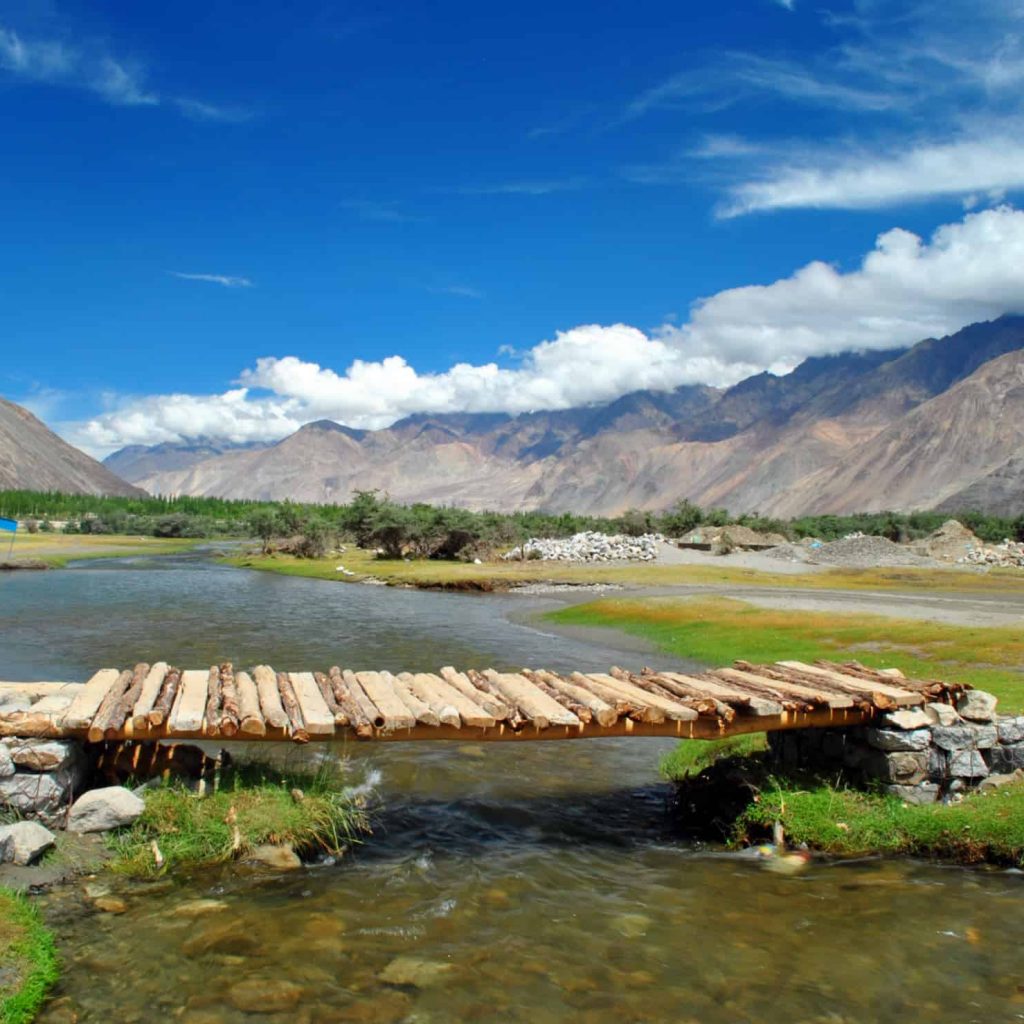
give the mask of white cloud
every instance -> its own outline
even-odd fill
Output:
[[[279,439],[310,420],[329,418],[353,426],[379,428],[413,412],[500,411],[515,413],[605,402],[636,389],[666,389],[687,383],[730,384],[762,369],[785,372],[807,357],[855,349],[884,349],[950,333],[969,323],[1011,312],[1024,312],[1024,212],[1007,206],[966,214],[963,220],[942,226],[927,241],[899,227],[883,233],[856,269],[844,272],[824,262],[812,262],[772,284],[727,289],[694,304],[685,325],[667,324],[649,334],[627,324],[577,326],[520,354],[517,366],[459,364],[442,373],[420,373],[400,355],[374,362],[355,360],[343,373],[291,356],[262,358],[241,374],[240,386],[219,395],[171,395],[129,400],[69,432],[72,440],[100,454],[127,443],[153,443],[203,435],[239,441]]]
[[[252,287],[252,281],[246,277],[199,273],[189,273],[170,271],[170,275],[183,280],[217,284],[229,288],[245,288]]]
[[[504,195],[516,195],[539,196],[560,192],[577,190],[586,186],[586,179],[578,177],[555,179],[521,180],[487,185],[463,186],[457,190],[460,194],[481,196]]]
[[[726,218],[755,211],[794,208],[865,208],[920,201],[942,196],[974,196],[977,190],[1003,195],[1003,190],[1024,188],[1024,140],[1007,137],[918,146],[886,156],[860,153],[831,157],[827,166],[813,165],[806,160],[772,166],[761,179],[747,181],[731,189],[731,199],[720,211]]]

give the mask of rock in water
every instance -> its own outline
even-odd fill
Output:
[[[115,786],[90,791],[84,794],[71,806],[68,822],[68,830],[76,832],[101,832],[131,824],[144,812],[145,806],[143,800],[124,787]]]
[[[245,1013],[255,1013],[262,1014],[282,1012],[292,1009],[299,1001],[302,995],[302,988],[287,980],[271,978],[250,978],[237,983],[230,988],[229,997],[235,1007]]]
[[[440,984],[454,966],[450,963],[420,959],[408,956],[399,956],[388,964],[379,976],[380,980],[387,984],[425,988]]]
[[[256,847],[250,851],[246,859],[276,870],[293,870],[301,868],[302,864],[300,859],[290,846],[266,844]]]
[[[20,821],[11,825],[0,827],[0,863],[11,863],[21,866],[28,866],[55,843],[55,836],[47,829],[34,821]]]

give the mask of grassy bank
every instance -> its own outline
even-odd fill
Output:
[[[158,538],[143,536],[99,535],[85,535],[46,533],[31,534],[20,532],[14,536],[13,559],[38,559],[55,568],[62,568],[70,561],[101,558],[175,554],[193,549],[202,540],[175,538]],[[10,542],[6,539],[0,543],[0,558],[6,558]]]
[[[108,843],[114,855],[111,870],[135,876],[147,876],[170,870],[214,864],[239,858],[257,846],[268,844],[289,846],[300,854],[321,852],[340,853],[367,829],[365,814],[345,793],[339,770],[326,769],[316,774],[301,772],[283,774],[264,766],[247,766],[225,768],[214,791],[199,795],[180,782],[146,790],[144,814],[129,828],[109,836]],[[152,844],[158,847],[164,863],[158,866]]]
[[[0,1024],[26,1024],[33,1020],[46,995],[58,976],[58,960],[53,939],[26,898],[4,889],[0,889]]]
[[[613,627],[643,638],[667,653],[720,666],[738,658],[761,663],[779,660],[856,659],[870,666],[901,668],[907,675],[965,681],[999,696],[1001,712],[1024,710],[1024,633],[1015,628],[962,627],[927,621],[893,619],[880,616],[767,609],[729,598],[698,599],[657,598],[640,600],[607,599],[558,610],[546,616],[552,622],[577,626]]]
[[[527,583],[608,584],[642,587],[716,584],[814,589],[1017,592],[1024,591],[1024,574],[1016,570],[999,570],[981,574],[974,570],[893,568],[865,570],[832,569],[816,573],[796,574],[773,573],[729,564],[662,565],[647,563],[611,564],[571,564],[558,562],[493,560],[481,563],[424,559],[380,559],[369,551],[350,547],[343,553],[313,560],[283,554],[263,555],[254,553],[226,556],[223,563],[268,572],[351,583],[373,578],[391,585],[431,589],[502,590]],[[339,565],[354,573],[351,577],[339,571]]]

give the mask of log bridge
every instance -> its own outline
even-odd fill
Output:
[[[744,733],[864,724],[882,712],[934,702],[954,703],[967,685],[907,678],[896,669],[873,670],[858,663],[781,661],[767,666],[738,661],[733,666],[695,674],[613,668],[605,673],[564,673],[527,669],[511,672],[442,669],[437,673],[360,671],[334,666],[327,671],[279,672],[266,664],[239,672],[228,662],[199,670],[183,670],[163,662],[97,671],[86,683],[0,683],[0,737],[75,738],[96,742],[213,740],[310,742],[350,738],[369,741],[472,740],[556,740],[624,736],[716,739]]]

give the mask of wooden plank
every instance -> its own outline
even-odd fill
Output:
[[[103,739],[110,741],[115,740],[124,734],[126,725],[131,729],[131,718],[134,707],[138,699],[150,668],[149,663],[138,663],[132,671],[129,683],[120,699],[116,702],[107,715],[103,724]],[[90,738],[94,730],[90,729]]]
[[[436,694],[436,698],[448,707],[455,710],[464,725],[474,728],[490,728],[495,726],[497,719],[485,708],[484,704],[487,694],[473,686],[466,676],[462,678],[479,699],[474,699],[467,696],[462,688],[456,686],[450,680],[431,674],[416,673],[413,677],[422,692]],[[486,704],[492,705],[496,699],[492,698]],[[508,709],[503,706],[503,710],[507,713]],[[422,689],[426,683],[426,690]]]
[[[803,710],[811,705],[804,699],[791,694],[784,693],[766,680],[755,682],[748,680],[741,680],[727,674],[722,669],[715,669],[706,674],[709,677],[743,689],[752,696],[759,696],[779,703],[784,711]]]
[[[308,671],[288,674],[301,710],[306,730],[313,736],[333,735],[335,722],[334,716],[327,705],[317,685],[313,674]]]
[[[270,728],[282,730],[288,728],[288,718],[282,705],[275,671],[269,665],[258,665],[253,670],[253,677],[257,690],[260,706],[265,723]]]
[[[727,704],[759,717],[780,716],[784,710],[781,703],[756,694],[751,691],[705,675],[691,676],[675,672],[663,671],[657,674],[663,676],[684,687],[691,687],[698,692],[705,693]]]
[[[650,692],[609,674],[596,673],[589,676],[617,690],[638,703],[644,703],[661,711],[671,720],[678,721],[692,721],[698,717],[697,711],[675,701]]]
[[[414,694],[411,684],[411,675],[403,672],[396,677],[388,673],[381,673],[387,676],[393,687],[397,696],[405,705],[407,709],[416,719],[417,725],[440,726],[439,716],[433,711],[429,705]]]
[[[396,694],[388,681],[377,671],[356,672],[356,678],[366,694],[384,718],[384,728],[391,730],[411,729],[416,723],[415,717]]]
[[[160,661],[151,666],[143,683],[142,689],[132,711],[132,722],[133,732],[140,733],[149,729],[149,715],[155,705],[169,668],[168,663]]]
[[[219,728],[220,735],[230,738],[237,734],[240,724],[238,695],[232,662],[224,662],[219,667],[221,702]]]
[[[758,675],[756,671],[750,671],[732,668],[725,668],[718,671],[721,676],[754,685],[763,684],[778,690],[784,694],[791,694],[814,705],[824,704],[832,708],[845,708],[854,707],[855,701],[851,696],[822,688],[816,688],[776,677],[768,678]]]
[[[178,734],[198,734],[202,729],[208,693],[209,669],[205,670],[187,670],[182,673],[178,697],[168,725],[168,731],[171,735]]]
[[[532,670],[525,673],[530,678],[535,676],[557,691],[587,707],[596,721],[604,728],[615,724],[619,717],[619,712],[614,706],[584,687],[567,681],[556,674],[546,670]]]
[[[867,682],[853,676],[796,661],[781,661],[776,664],[786,668],[791,668],[807,674],[835,680],[850,688],[866,694],[881,693],[895,701],[899,706],[911,706],[925,703],[925,695],[879,682]]]
[[[63,726],[69,730],[85,730],[91,725],[92,719],[110,688],[116,684],[121,674],[118,669],[103,669],[94,674],[75,697],[63,718]]]
[[[337,701],[328,675],[317,670],[312,675],[328,709],[333,716],[336,725],[346,726],[350,723],[348,717]]]
[[[582,689],[594,694],[614,708],[618,717],[626,716],[635,721],[664,722],[664,714],[658,709],[645,704],[640,704],[628,697],[619,689],[612,689],[593,676],[573,671],[571,681]]]
[[[258,690],[254,681],[248,672],[240,671],[235,678],[235,684],[238,696],[240,731],[244,736],[261,737],[266,736],[266,725],[261,712]]]
[[[440,675],[449,685],[460,693],[476,707],[482,710],[486,716],[490,716],[497,721],[507,720],[510,716],[511,710],[506,703],[491,693],[477,688],[466,674],[458,672],[451,665],[440,668]]]
[[[385,717],[366,693],[353,671],[347,669],[342,671],[342,678],[350,697],[357,705],[363,718],[375,729],[383,728],[385,724]]]
[[[440,724],[461,728],[462,720],[457,706],[458,700],[453,703],[453,695],[460,698],[461,695],[446,684],[440,677],[425,673],[402,673],[401,677],[411,688],[413,693],[422,701],[426,703],[437,717]]]
[[[545,693],[523,676],[513,673],[500,673],[488,668],[483,674],[499,691],[507,699],[513,701],[523,714],[539,729],[547,728],[552,725],[581,727],[581,723],[578,717]]]
[[[538,674],[527,668],[522,668],[519,673],[546,694],[576,716],[585,725],[594,720],[594,714],[589,705],[570,696],[565,692],[553,686]]]
[[[640,685],[649,680],[663,688],[672,696],[695,702],[699,714],[713,714],[726,722],[732,721],[736,714],[735,708],[711,694],[680,682],[661,673],[650,673],[652,674],[632,678]],[[618,672],[614,668],[611,674],[618,676]]]

